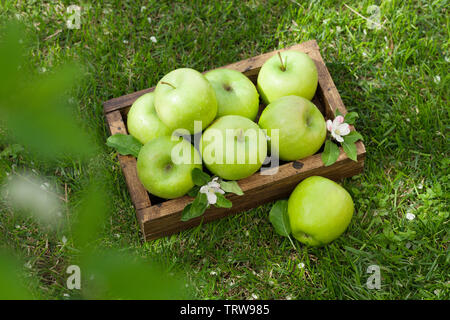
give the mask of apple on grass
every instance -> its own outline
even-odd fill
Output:
[[[152,139],[157,137],[171,134],[171,130],[158,118],[154,104],[154,93],[150,92],[143,95],[136,100],[131,107],[127,115],[127,124],[128,132],[143,144],[146,143]]]
[[[318,74],[316,66],[314,62],[307,54],[296,51],[285,51],[273,56],[266,61],[261,68],[258,75],[257,82],[258,90],[264,102],[268,104],[281,97],[291,95],[295,95],[303,97],[309,100],[313,99],[318,83]]]
[[[265,134],[256,123],[245,117],[234,115],[230,115],[217,118],[203,134],[200,141],[200,148],[205,166],[214,174],[226,180],[239,180],[247,177],[259,170],[267,155],[267,142]]]
[[[181,129],[188,130],[190,134],[194,134],[194,121],[201,121],[202,125],[196,132],[204,129],[215,119],[217,112],[217,102],[215,93],[213,88],[205,76],[193,69],[187,68],[181,68],[172,71],[163,77],[158,83],[155,89],[155,106],[157,114],[163,123],[172,130]]]
[[[349,193],[341,186],[333,181],[323,177],[318,176],[314,176],[306,179],[299,183],[290,196],[288,202],[288,214],[292,235],[300,242],[313,246],[321,246],[331,242],[340,236],[346,229],[350,223],[354,210],[354,203]]]
[[[218,104],[218,108],[217,117],[221,117],[227,115],[239,115],[248,118],[253,121],[255,120],[259,109],[259,95],[255,86],[245,75],[238,71],[224,68],[225,69],[216,69],[205,74],[205,76],[214,88]]]
[[[137,162],[137,170],[138,176],[143,185],[150,193],[162,198],[171,199],[183,196],[194,186],[191,173],[194,168],[202,169],[200,153],[188,142],[180,137],[174,141],[174,137],[168,136],[162,136],[151,140],[142,147],[138,155]]]
[[[316,106],[310,101],[304,98],[297,96],[285,96],[274,101],[267,106],[262,113],[259,120],[259,126],[263,129],[267,129],[267,135],[272,138],[274,134],[273,130],[278,129],[279,142],[278,145],[278,155],[281,160],[289,161],[301,159],[314,154],[320,149],[326,137],[326,123],[324,117]],[[272,141],[271,146],[277,145]]]

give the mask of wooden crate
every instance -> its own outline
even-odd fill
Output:
[[[359,174],[363,170],[365,154],[365,146],[360,140],[357,144],[357,162],[353,161],[346,156],[342,149],[337,162],[330,166],[325,167],[322,162],[320,152],[314,155],[298,161],[280,163],[278,172],[273,175],[262,175],[258,172],[251,176],[238,182],[244,193],[244,196],[227,195],[234,205],[229,209],[210,207],[203,216],[184,222],[180,221],[182,209],[194,198],[187,196],[171,200],[165,200],[157,198],[147,192],[138,179],[136,168],[136,159],[131,156],[118,156],[132,201],[136,210],[138,220],[145,239],[149,240],[172,234],[191,227],[227,216],[234,213],[245,211],[271,201],[288,197],[298,183],[309,176],[318,175],[337,180]],[[264,62],[279,51],[295,50],[307,53],[314,61],[317,67],[319,78],[319,84],[313,101],[327,119],[333,119],[337,108],[343,115],[347,112],[338,92],[321,56],[316,41],[312,40],[291,47],[264,54],[222,67],[241,71],[256,84],[257,75]],[[111,134],[122,133],[127,135],[126,116],[130,107],[137,98],[146,93],[153,91],[154,87],[105,101],[103,107]]]

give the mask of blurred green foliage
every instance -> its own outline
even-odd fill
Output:
[[[23,272],[20,271],[21,267],[19,263],[13,258],[12,258],[10,253],[6,252],[0,252],[0,300],[16,300],[31,299],[32,295],[25,285],[24,280]]]
[[[76,117],[70,106],[70,98],[68,94],[82,71],[81,67],[74,65],[67,65],[46,75],[36,75],[27,71],[26,58],[27,38],[21,26],[16,23],[11,23],[4,28],[0,42],[0,70],[2,70],[2,77],[0,77],[0,115],[1,123],[9,139],[24,146],[28,150],[37,156],[48,161],[53,161],[57,158],[66,156],[78,158],[86,158],[94,154],[95,146],[88,133],[80,129],[80,125],[75,121]]]
[[[80,78],[82,68],[70,64],[43,75],[36,75],[27,63],[27,37],[20,25],[13,23],[1,26],[0,31],[0,69],[2,73],[0,80],[0,131],[2,135],[2,143],[9,145],[1,152],[0,157],[14,157],[20,152],[24,150],[40,161],[52,163],[59,159],[78,161],[92,161],[98,147],[88,133],[80,127],[70,102],[70,91]],[[81,289],[73,298],[90,299],[174,299],[186,297],[183,292],[184,284],[182,277],[170,275],[155,264],[113,249],[105,249],[96,245],[96,241],[108,216],[107,198],[105,194],[103,177],[104,169],[100,168],[94,177],[88,178],[84,188],[80,193],[80,200],[74,208],[67,208],[74,216],[68,229],[72,231],[70,236],[73,241],[75,254],[72,262],[80,267]],[[23,268],[11,254],[2,253],[0,257],[0,299],[24,299],[39,298],[39,294],[33,293],[28,288],[36,279],[27,279],[21,276]]]

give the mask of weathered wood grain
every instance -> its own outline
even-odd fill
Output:
[[[156,206],[145,208],[140,210],[140,215],[143,220],[144,235],[146,240],[151,240],[163,236],[172,234],[192,227],[201,223],[205,223],[256,207],[265,203],[280,199],[287,198],[298,183],[308,177],[317,175],[326,177],[336,181],[346,177],[350,177],[362,172],[364,163],[364,155],[360,154],[357,163],[349,159],[342,152],[339,160],[331,166],[325,167],[321,164],[320,155],[315,155],[306,159],[301,169],[295,169],[292,164],[287,164],[280,168],[282,174],[272,182],[255,186],[246,179],[240,181],[240,186],[246,190],[243,196],[232,195],[226,196],[233,203],[233,207],[229,209],[210,207],[203,216],[184,222],[180,220],[182,211],[185,205],[193,199],[189,197],[184,197],[180,199],[168,201]]]
[[[346,115],[347,111],[343,103],[332,78],[324,62],[319,50],[312,50],[309,55],[315,63],[318,71],[319,79],[319,85],[321,90],[318,90],[318,92],[321,96],[325,104],[326,118],[333,119],[337,108],[342,114]]]
[[[211,207],[202,216],[183,223],[180,219],[182,210],[193,198],[186,196],[152,205],[148,194],[138,179],[136,169],[136,158],[129,156],[118,155],[136,213],[145,239],[150,240],[175,233],[188,228],[253,208],[259,205],[279,199],[287,198],[298,183],[309,176],[318,175],[337,180],[358,174],[363,171],[366,150],[361,140],[357,144],[357,162],[353,161],[347,157],[341,147],[339,157],[336,163],[326,168],[321,161],[321,154],[317,154],[298,161],[290,162],[279,166],[277,172],[272,175],[261,175],[259,172],[245,179],[240,180],[239,184],[244,192],[243,196],[230,195],[226,196],[233,202],[233,207],[229,209]],[[241,71],[255,82],[259,71],[264,62],[279,51],[288,50],[297,50],[307,53],[315,62],[319,76],[319,82],[316,94],[313,101],[324,114],[327,119],[333,119],[336,109],[345,115],[347,111],[342,101],[335,85],[320,54],[316,41],[313,40],[284,49],[264,54],[222,67]],[[125,126],[126,113],[132,103],[142,94],[153,91],[154,88],[150,88],[104,102],[104,109],[111,134],[118,133],[127,133]]]
[[[147,207],[151,206],[150,198],[146,190],[141,183],[137,175],[136,164],[136,158],[132,156],[127,156],[118,154],[118,159],[125,177],[126,182],[131,198],[136,210]],[[106,114],[106,118],[110,129],[111,135],[118,133],[127,134],[127,131],[121,114],[118,110],[110,113]]]

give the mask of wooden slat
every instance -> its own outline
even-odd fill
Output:
[[[124,174],[127,186],[133,203],[136,209],[138,210],[142,208],[149,207],[151,206],[150,198],[146,190],[141,183],[137,175],[136,164],[136,158],[132,156],[127,156],[118,154],[118,157],[122,170]],[[111,135],[118,133],[127,134],[127,131],[123,120],[120,111],[116,111],[106,114],[107,121],[110,129]]]
[[[311,40],[301,44],[297,44],[293,46],[257,56],[235,63],[224,66],[219,68],[227,68],[237,70],[245,74],[252,79],[256,75],[257,75],[263,63],[269,58],[277,53],[279,51],[296,50],[308,53],[319,48],[315,40]],[[137,98],[146,93],[154,91],[154,87],[142,90],[116,98],[104,102],[104,113],[108,113],[117,110],[119,110],[132,105]]]
[[[313,50],[308,53],[315,63],[318,71],[319,77],[319,84],[318,89],[316,94],[319,94],[321,99],[324,103],[325,115],[327,119],[334,119],[337,109],[343,115],[347,114],[347,110],[343,102],[332,78],[321,55],[319,49]],[[358,150],[358,152],[365,153],[366,152],[364,144],[362,142],[357,145],[362,150]],[[355,130],[354,126],[350,125],[351,131]]]
[[[326,117],[333,120],[337,108],[342,114],[346,115],[347,111],[343,103],[339,94],[332,78],[329,72],[321,55],[319,50],[312,50],[309,55],[315,63],[318,71],[319,77],[319,85],[321,89],[319,92],[322,96],[323,100],[325,104],[326,113]]]
[[[150,88],[142,90],[129,94],[120,97],[114,98],[103,103],[104,109],[104,113],[106,114],[113,111],[122,109],[132,105],[136,99],[137,99],[144,94],[150,92],[154,91],[155,86]]]
[[[226,196],[233,202],[233,207],[230,209],[217,208],[213,207],[207,210],[203,216],[184,222],[180,221],[183,206],[191,200],[187,198],[183,202],[164,203],[160,206],[155,206],[141,210],[140,215],[144,219],[144,224],[143,228],[146,240],[155,239],[159,237],[172,234],[192,227],[197,225],[215,220],[233,214],[244,211],[275,200],[280,199],[287,198],[300,181],[308,177],[316,175],[323,176],[334,180],[338,180],[358,174],[362,172],[364,163],[363,154],[357,163],[347,158],[346,158],[328,167],[319,166],[314,168],[295,170],[296,174],[288,175],[283,179],[257,188],[253,188],[249,190],[241,197],[234,195]]]
[[[323,166],[320,153],[295,162],[291,162],[278,167],[278,173],[271,175],[261,175],[259,172],[238,182],[245,195],[244,197],[230,196],[234,206],[236,200],[237,203],[256,200],[255,198],[265,198],[269,195],[267,189],[274,185],[281,185],[287,181],[293,180],[299,183],[300,181],[314,173],[318,175],[326,174],[338,177],[343,174],[346,170],[352,170],[353,166],[358,167],[357,163],[349,159],[340,147],[340,155],[336,163],[328,167]],[[152,210],[144,210],[142,216],[144,224],[149,221],[162,218],[169,215],[180,213],[186,205],[194,199],[188,195],[180,198],[167,201],[152,207]],[[363,164],[365,156],[365,151],[361,142],[357,142],[358,161]],[[252,192],[257,192],[254,196],[248,195]],[[212,211],[217,210],[212,207]]]
[[[254,57],[224,66],[216,69],[226,68],[239,71],[243,73],[253,81],[255,82],[260,69],[264,63],[266,61],[270,58],[275,55],[279,52],[290,50],[295,50],[309,54],[314,51],[318,51],[318,46],[316,40],[311,40],[306,42],[281,49],[267,53]]]

